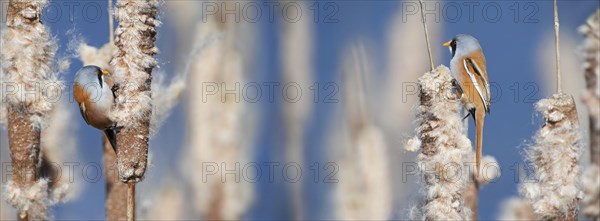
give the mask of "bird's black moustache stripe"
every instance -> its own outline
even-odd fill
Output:
[[[452,53],[452,59],[455,55],[457,46],[456,41],[457,40],[452,40],[451,45],[450,44]]]
[[[456,45],[452,45],[451,47],[452,51],[452,59],[455,55],[456,51]]]
[[[100,86],[102,89],[103,85],[102,78],[102,73],[99,73],[97,76],[97,77],[99,81]]]

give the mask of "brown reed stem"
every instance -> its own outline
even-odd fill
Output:
[[[424,13],[424,5],[422,0],[419,0],[422,20],[424,30],[426,41],[428,52],[431,69],[432,71],[435,68],[433,60],[431,47],[430,44],[428,30],[426,21]]]
[[[127,220],[127,184],[121,182],[117,173],[116,164],[116,154],[111,145],[103,133],[102,134],[103,139],[104,155],[104,164],[106,192],[105,200],[106,220]]]
[[[126,184],[128,184],[127,199],[127,220],[130,221],[134,221],[135,219],[135,187],[136,183],[132,181],[130,181]]]
[[[557,93],[562,93],[561,73],[560,62],[559,38],[559,22],[558,13],[557,0],[554,0],[554,24],[555,40],[556,60],[556,68],[557,88]]]

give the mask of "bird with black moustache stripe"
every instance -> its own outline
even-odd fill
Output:
[[[76,74],[74,84],[74,97],[79,106],[80,112],[84,120],[87,124],[104,131],[115,152],[117,147],[116,138],[116,125],[109,116],[110,113],[114,104],[115,97],[113,80],[111,74],[107,71],[92,65],[81,68]]]
[[[474,118],[476,129],[476,170],[475,174],[479,175],[482,150],[484,119],[487,113],[490,113],[490,90],[486,66],[486,60],[481,47],[477,39],[470,35],[461,34],[454,37],[451,41],[444,43],[444,46],[449,47],[452,57],[450,64],[451,73],[454,79],[453,83],[457,89],[457,91],[465,108],[469,113],[465,118],[470,115]]]

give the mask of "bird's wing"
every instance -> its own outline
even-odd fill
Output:
[[[482,101],[484,108],[486,112],[490,112],[490,97],[489,84],[487,80],[487,76],[484,71],[483,71],[475,60],[476,59],[467,58],[463,60],[463,64],[466,71],[474,85]],[[482,89],[483,86],[483,91]]]
[[[468,59],[473,66],[473,68],[475,72],[479,77],[483,83],[483,85],[485,89],[487,102],[488,102],[488,107],[491,105],[490,100],[491,100],[491,96],[489,83],[487,74],[485,66],[485,62],[483,63],[483,67],[480,66],[476,59]]]
[[[83,118],[88,125],[90,124],[87,116],[86,107],[84,102],[81,102],[80,104],[79,102],[80,112]]]

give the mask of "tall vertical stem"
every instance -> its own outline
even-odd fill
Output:
[[[554,24],[555,40],[556,60],[556,68],[557,88],[557,93],[562,93],[561,73],[560,62],[559,38],[559,20],[558,15],[557,0],[554,0]]]
[[[128,184],[127,199],[127,220],[130,221],[134,221],[135,219],[135,187],[136,183],[132,181],[130,181],[126,184]]]
[[[127,184],[121,182],[119,177],[117,173],[116,162],[116,154],[107,138],[103,135],[104,157],[104,161],[106,189],[105,207],[106,215],[106,220],[126,220],[127,216],[127,204],[126,206],[127,198]]]
[[[431,47],[430,44],[428,31],[425,17],[424,12],[424,5],[422,0],[419,0],[420,6],[421,14],[426,41],[431,68],[432,71],[435,68],[433,60]]]

